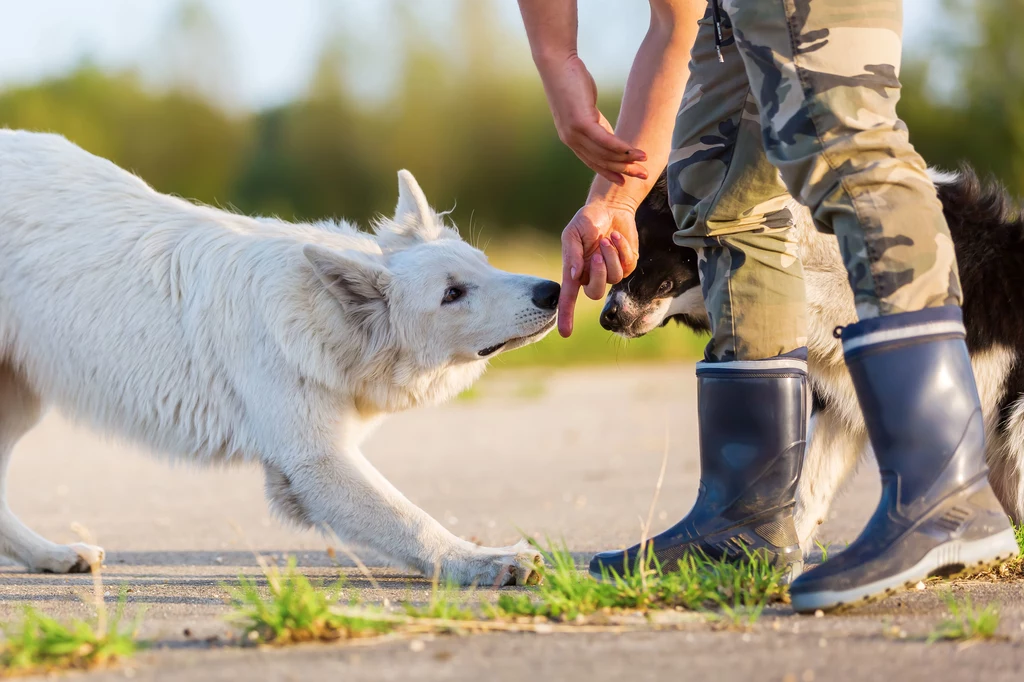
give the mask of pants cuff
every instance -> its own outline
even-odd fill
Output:
[[[962,319],[961,309],[957,306],[942,306],[906,313],[902,313],[872,318],[842,328],[840,336],[845,354],[868,347],[913,339],[952,335],[966,337],[966,332]]]
[[[711,372],[717,373],[726,372],[768,374],[791,374],[795,372],[806,374],[807,370],[807,348],[803,347],[780,356],[759,360],[740,360],[717,362],[702,361],[697,363],[696,372],[698,376]]]

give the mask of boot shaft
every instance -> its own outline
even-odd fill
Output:
[[[702,501],[711,509],[730,518],[740,518],[793,503],[804,454],[807,422],[806,363],[798,358],[779,358],[750,362],[699,363],[697,367]]]
[[[869,436],[884,482],[898,482],[898,500],[901,505],[909,505],[937,485],[944,488],[963,484],[985,472],[985,436],[984,421],[959,309],[948,307],[877,318],[846,327],[842,334],[845,357],[862,410]]]

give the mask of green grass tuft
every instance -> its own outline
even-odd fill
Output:
[[[8,624],[1,627],[5,637],[0,643],[0,675],[38,673],[64,669],[84,669],[107,665],[134,654],[140,646],[135,637],[135,627],[122,628],[121,622],[126,601],[126,588],[122,588],[117,607],[108,623],[104,622],[105,612],[102,603],[99,608],[103,613],[93,622],[75,619],[66,625],[26,605],[21,622],[15,625]]]
[[[600,582],[577,569],[571,554],[563,547],[542,551],[546,564],[541,570],[543,581],[534,593],[526,594],[503,594],[498,598],[497,613],[507,617],[521,616],[542,617],[564,621],[608,610],[635,610],[644,611],[679,608],[693,610],[721,609],[732,620],[755,620],[766,604],[785,599],[786,590],[782,584],[783,572],[755,556],[737,564],[707,559],[692,555],[680,561],[674,570],[663,570],[651,554],[647,558],[644,570],[635,569],[623,571],[624,575],[606,573]]]
[[[295,557],[289,557],[284,571],[275,566],[264,566],[268,596],[264,598],[255,579],[239,576],[239,587],[225,586],[234,610],[229,619],[243,628],[247,640],[262,643],[285,644],[313,641],[329,641],[370,636],[387,633],[394,629],[395,623],[370,611],[355,613],[340,613],[333,610],[345,583],[340,579],[328,588],[311,582],[297,570]]]
[[[980,609],[974,607],[969,596],[965,597],[963,602],[958,602],[950,592],[943,596],[949,610],[950,617],[940,623],[929,636],[927,642],[932,643],[939,640],[952,641],[966,641],[991,639],[995,637],[1000,621],[1000,615],[996,604],[990,604]]]
[[[597,613],[673,610],[715,611],[714,617],[739,626],[754,623],[766,605],[787,598],[781,571],[755,556],[737,564],[691,556],[679,562],[677,570],[663,571],[651,553],[643,570],[626,571],[624,575],[608,574],[605,581],[597,581],[578,569],[565,546],[541,551],[547,564],[540,568],[544,581],[533,590],[500,593],[496,604],[482,599],[478,609],[468,606],[472,593],[463,593],[459,587],[434,580],[426,605],[404,604],[404,614],[395,614],[350,603],[348,608],[336,607],[344,585],[341,580],[328,587],[311,582],[297,571],[294,558],[289,558],[285,570],[262,564],[268,587],[262,591],[256,580],[240,575],[238,587],[225,586],[235,610],[230,619],[244,629],[245,641],[278,644],[374,636],[394,632],[453,632],[521,628],[523,616],[542,626],[548,621],[582,621]]]
[[[440,586],[436,577],[433,582],[430,597],[426,605],[422,606],[406,603],[404,607],[407,615],[414,618],[460,621],[475,620],[476,614],[466,605],[466,601],[458,586],[448,583]]]

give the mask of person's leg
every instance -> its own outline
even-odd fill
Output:
[[[795,608],[804,611],[856,603],[934,575],[976,568],[1017,553],[1009,522],[988,485],[984,457],[984,427],[959,309],[960,291],[952,243],[934,189],[897,113],[902,0],[879,0],[861,8],[845,0],[726,0],[725,9],[732,21],[737,44],[759,103],[766,151],[792,193],[811,209],[819,228],[837,234],[861,322],[842,330],[844,350],[883,480],[882,500],[867,527],[846,551],[798,579],[791,588]]]
[[[797,246],[792,240],[792,199],[778,172],[766,156],[763,148],[758,106],[736,46],[727,15],[722,18],[723,41],[721,62],[714,44],[713,13],[709,5],[691,55],[690,76],[677,120],[666,174],[670,204],[679,229],[674,238],[678,244],[697,249],[704,297],[713,333],[705,351],[706,361],[759,360],[790,353],[806,345],[806,305],[802,267]]]
[[[793,519],[794,495],[803,457],[806,423],[806,329],[803,272],[791,234],[793,201],[762,149],[758,113],[742,63],[726,24],[722,63],[715,49],[710,7],[692,53],[690,80],[677,122],[668,170],[669,197],[679,228],[677,242],[698,249],[703,292],[712,327],[712,338],[697,369],[701,479],[697,502],[683,520],[651,539],[648,546],[665,570],[676,569],[677,561],[693,551],[715,558],[744,559],[749,551],[760,552],[795,576],[803,563]],[[634,568],[641,549],[639,544],[623,552],[604,552],[591,561],[591,573],[597,577]]]

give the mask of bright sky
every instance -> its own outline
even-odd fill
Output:
[[[226,41],[224,52],[235,90],[232,96],[245,106],[262,107],[289,99],[305,87],[327,31],[340,27],[346,34],[358,36],[370,52],[361,68],[359,86],[371,91],[389,79],[389,55],[394,51],[388,40],[391,3],[380,0],[207,0],[206,5],[218,19]],[[181,0],[0,0],[0,88],[64,72],[86,57],[105,67],[160,70],[160,36]],[[580,0],[581,24],[580,51],[600,83],[616,84],[624,79],[633,53],[646,30],[648,11],[644,0]],[[907,48],[920,49],[934,25],[940,0],[905,0]],[[429,28],[431,38],[443,44],[454,2],[450,0],[421,0],[411,3]],[[524,37],[515,0],[498,0],[502,23],[509,31],[508,59],[528,60]]]

